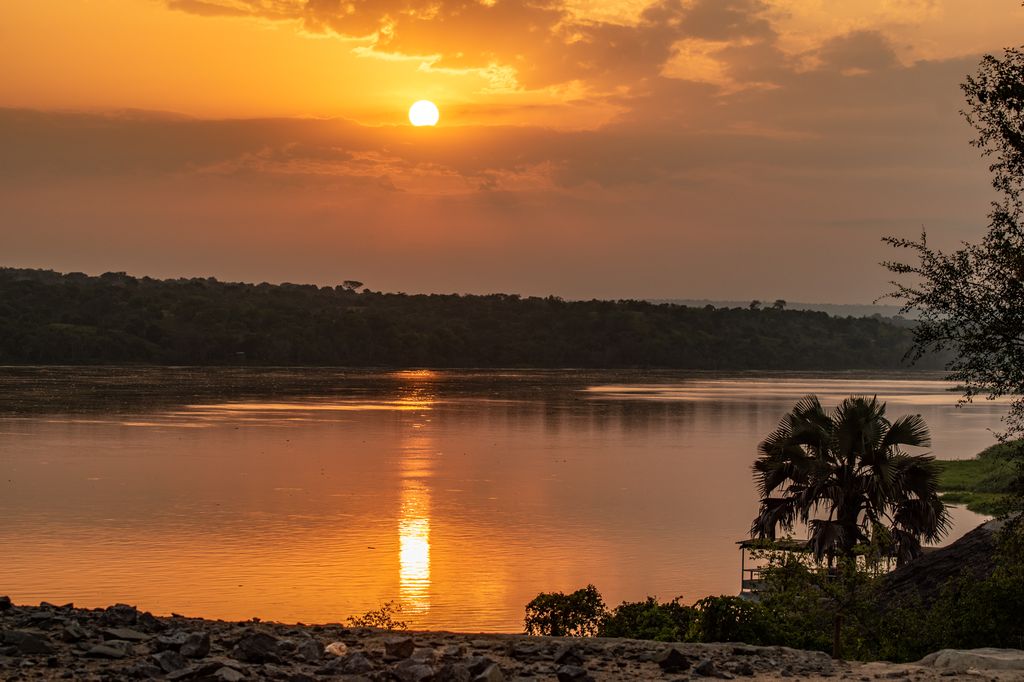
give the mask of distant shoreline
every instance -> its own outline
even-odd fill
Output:
[[[906,359],[913,342],[913,322],[885,317],[834,317],[825,313],[787,309],[782,301],[770,305],[723,308],[657,304],[641,300],[568,301],[558,297],[523,297],[515,294],[457,295],[382,293],[351,281],[335,286],[229,283],[207,278],[161,280],[115,272],[94,276],[0,267],[0,365],[51,364],[86,365],[137,364],[148,365],[251,366],[543,368],[838,371],[852,369],[942,369],[947,358],[926,356],[915,367]]]

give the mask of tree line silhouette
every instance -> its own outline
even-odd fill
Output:
[[[723,370],[766,369],[800,370],[889,369],[907,367],[903,358],[912,341],[912,330],[878,318],[831,317],[825,313],[766,308],[696,308],[634,300],[580,301],[501,294],[479,295],[382,293],[358,288],[362,283],[350,280],[335,287],[232,283],[206,278],[163,280],[112,273],[94,276],[2,267],[0,271],[0,364],[100,364],[104,363],[298,365],[353,366],[663,368]],[[916,367],[941,368],[941,358],[925,357]]]

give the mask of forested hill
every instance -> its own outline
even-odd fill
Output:
[[[96,277],[39,270],[0,269],[0,364],[86,364],[109,363],[483,367],[640,367],[700,369],[778,369],[811,370],[900,368],[911,340],[910,332],[879,319],[831,317],[824,313],[802,311],[696,308],[636,301],[564,301],[558,298],[523,298],[513,295],[407,295],[354,290],[355,283],[337,287],[227,283],[209,279],[156,280],[109,273]],[[918,367],[939,368],[934,358]]]

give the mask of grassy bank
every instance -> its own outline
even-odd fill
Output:
[[[1018,472],[1018,463],[1024,455],[1024,440],[995,444],[981,452],[974,459],[940,461],[941,470],[939,484],[943,500],[948,503],[965,504],[969,509],[978,513],[994,515],[1000,513],[1005,499]]]

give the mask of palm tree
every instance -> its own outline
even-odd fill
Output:
[[[778,427],[759,446],[760,455],[753,466],[761,500],[759,513],[750,530],[753,536],[775,540],[777,528],[792,531],[795,520],[808,525],[811,546],[817,559],[854,556],[857,544],[881,543],[900,565],[920,554],[922,538],[930,542],[943,538],[950,525],[948,513],[937,493],[938,469],[932,456],[907,454],[902,448],[930,446],[929,430],[920,415],[905,415],[891,422],[885,417],[885,405],[876,398],[852,396],[830,412],[825,412],[816,396],[805,396],[780,422]]]

